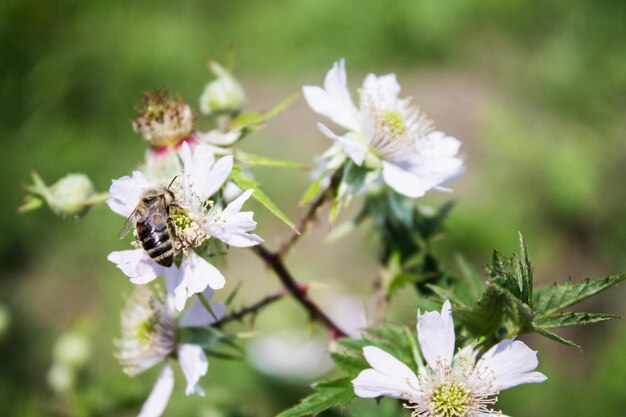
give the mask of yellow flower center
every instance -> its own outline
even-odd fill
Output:
[[[464,417],[469,409],[470,403],[470,391],[455,383],[445,383],[436,388],[432,394],[430,408],[434,415],[441,417]]]
[[[392,110],[388,110],[379,114],[377,120],[381,128],[387,131],[391,134],[395,136],[400,136],[406,132],[406,123],[404,116],[398,112]]]

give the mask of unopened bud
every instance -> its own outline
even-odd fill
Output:
[[[153,93],[144,93],[142,104],[137,110],[139,116],[132,122],[134,130],[142,136],[152,147],[157,148],[165,146],[174,146],[184,139],[191,135],[194,127],[194,114],[190,106],[181,99],[176,97],[171,97],[164,91],[157,91]]]
[[[245,94],[243,88],[235,78],[224,68],[212,60],[209,64],[211,70],[217,78],[213,81],[207,84],[200,99],[200,109],[202,113],[207,115],[226,114],[237,114],[241,109],[245,101]]]
[[[59,215],[74,216],[80,216],[85,214],[89,207],[87,200],[95,194],[93,186],[89,178],[82,174],[69,174],[58,181],[43,193],[44,198],[52,210]]]

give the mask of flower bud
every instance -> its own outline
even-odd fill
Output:
[[[200,109],[202,113],[207,115],[224,114],[237,114],[241,109],[245,101],[245,94],[243,89],[237,80],[224,68],[216,62],[211,61],[209,64],[211,70],[217,78],[213,81],[207,84],[200,99]]]
[[[157,148],[167,146],[174,146],[187,137],[192,133],[194,126],[194,114],[189,105],[179,98],[171,97],[164,91],[159,90],[153,93],[144,93],[142,104],[137,110],[138,116],[132,123],[134,130],[144,138],[152,147]]]
[[[76,216],[80,216],[85,214],[89,207],[87,200],[95,194],[93,186],[89,178],[82,174],[69,174],[59,180],[42,194],[52,210],[59,215]]]

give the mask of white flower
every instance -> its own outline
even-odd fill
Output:
[[[183,171],[169,189],[176,195],[176,206],[170,214],[175,227],[175,234],[174,238],[176,251],[183,251],[183,257],[178,274],[178,286],[174,292],[176,309],[182,310],[188,298],[204,290],[207,286],[213,289],[221,289],[225,283],[223,275],[213,266],[194,252],[193,248],[200,245],[213,236],[232,246],[247,247],[264,242],[259,236],[249,233],[257,224],[252,220],[253,212],[240,212],[243,203],[252,195],[252,190],[248,190],[222,210],[209,200],[224,184],[232,168],[233,161],[230,155],[216,161],[212,152],[203,144],[196,145],[193,152],[187,143],[183,143],[180,154],[183,165]],[[142,249],[112,252],[108,257],[134,284],[145,284],[153,280],[169,268],[158,264]],[[114,180],[110,190],[111,197],[107,202],[110,208],[117,213],[127,217],[131,215],[146,190],[157,186],[149,181],[140,171],[135,171],[132,176]]]
[[[440,312],[428,312],[422,315],[418,314],[417,330],[420,347],[427,366],[420,365],[417,376],[410,368],[388,353],[374,346],[365,347],[363,351],[366,359],[372,367],[361,372],[357,378],[352,381],[357,396],[365,398],[373,398],[385,396],[406,400],[411,404],[405,407],[411,409],[413,417],[476,417],[499,416],[500,412],[492,410],[490,406],[496,403],[498,392],[525,383],[539,383],[548,379],[542,373],[534,371],[538,365],[536,353],[527,347],[523,342],[510,339],[503,340],[491,348],[476,362],[477,353],[471,345],[454,354],[455,335],[450,303],[446,300]]]
[[[434,129],[430,120],[406,99],[399,98],[400,90],[395,74],[380,76],[369,74],[365,79],[360,92],[360,109],[354,105],[347,87],[347,81],[344,60],[335,63],[326,76],[323,88],[315,86],[303,86],[303,93],[308,104],[316,112],[331,119],[335,123],[348,130],[346,134],[339,136],[322,124],[317,125],[326,136],[340,144],[344,153],[358,165],[365,165],[380,172],[384,181],[397,192],[412,198],[422,197],[429,189],[436,188],[456,176],[461,171],[462,161],[457,156],[460,145],[458,140]]]
[[[122,313],[121,319],[122,331],[121,339],[116,341],[117,357],[121,363],[125,372],[130,376],[135,376],[161,362],[166,362],[151,393],[141,409],[139,417],[158,417],[163,413],[173,389],[174,381],[173,370],[169,359],[176,358],[188,384],[185,391],[187,395],[195,393],[204,396],[204,391],[198,383],[199,379],[207,373],[208,361],[200,345],[179,342],[177,336],[179,328],[210,325],[223,315],[225,308],[224,303],[211,303],[211,307],[216,317],[213,317],[197,299],[181,317],[176,317],[173,307],[173,299],[171,292],[177,284],[178,276],[169,272],[166,277],[168,292],[166,298],[146,287],[138,287]],[[210,289],[205,291],[205,295],[208,299],[213,295]]]

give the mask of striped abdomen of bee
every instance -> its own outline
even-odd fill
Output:
[[[153,216],[145,222],[138,221],[136,225],[137,235],[141,243],[143,248],[151,258],[157,263],[163,266],[168,267],[172,266],[175,254],[175,251],[168,227],[167,219],[160,221]]]

